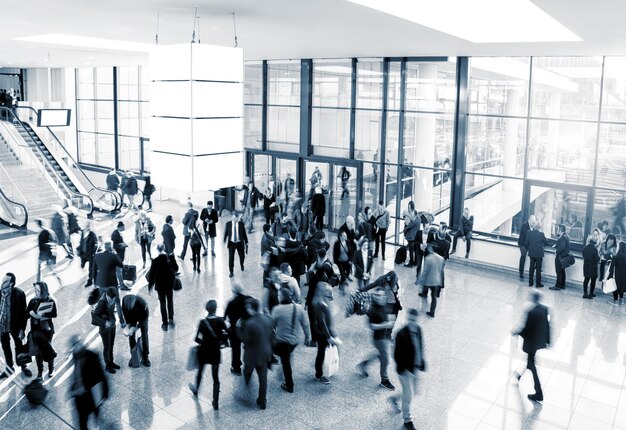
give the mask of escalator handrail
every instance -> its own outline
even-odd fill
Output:
[[[96,186],[86,174],[80,169],[79,165],[73,157],[67,150],[63,144],[53,131],[48,126],[42,126],[42,128],[46,128],[52,137],[57,141],[58,147],[62,148],[63,152],[68,158],[77,168],[81,172],[83,177],[92,188],[88,191],[88,195],[91,191],[96,190],[100,191],[106,194],[112,194],[116,203],[114,210],[118,210],[122,207],[120,202],[121,198],[118,193]],[[30,110],[38,117],[39,114],[36,109],[30,106],[17,106],[16,109],[25,109]],[[36,134],[35,130],[32,131]],[[42,139],[42,143],[45,145]]]
[[[46,164],[48,168],[52,171],[58,181],[57,183],[63,184],[63,186],[67,192],[71,195],[79,196],[83,198],[87,198],[90,203],[90,210],[88,211],[80,210],[88,216],[92,216],[94,208],[93,199],[88,195],[72,191],[68,185],[63,179],[47,157],[36,143],[36,140],[31,132],[25,127],[23,122],[19,119],[13,110],[5,107],[0,107],[0,111],[2,110],[10,113],[13,117],[18,123],[26,132],[31,140],[35,143],[34,146],[38,152],[41,156],[42,162]]]
[[[14,224],[1,218],[0,219],[0,223],[14,227],[22,229],[27,227],[28,221],[28,212],[26,206],[18,202],[16,202],[8,198],[0,188],[0,196],[5,200],[13,204],[22,208],[24,212],[25,219],[23,224],[19,225]]]

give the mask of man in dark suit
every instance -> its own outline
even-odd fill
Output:
[[[15,357],[22,352],[27,352],[28,348],[23,345],[25,337],[25,331],[28,319],[25,293],[20,289],[16,287],[16,278],[14,274],[9,272],[3,277],[0,292],[0,341],[4,354],[7,366],[11,372],[6,371],[0,374],[0,379],[8,377],[13,370],[13,353],[11,349],[11,337],[15,345]],[[24,365],[21,372],[28,377],[32,376],[31,371]]]
[[[326,213],[326,202],[321,187],[316,187],[315,193],[311,198],[311,203],[310,207],[313,214],[315,226],[319,230],[323,230],[325,211]]]
[[[193,204],[191,201],[187,201],[188,209],[184,216],[182,221],[183,227],[183,233],[184,237],[183,250],[179,258],[182,260],[184,260],[189,241],[191,236],[192,230],[195,225],[195,221],[197,221],[199,216],[198,212],[193,208]]]
[[[133,294],[127,294],[122,301],[122,310],[128,329],[129,342],[131,354],[136,345],[136,332],[141,329],[142,353],[142,365],[146,367],[150,367],[151,363],[149,359],[149,344],[148,331],[149,307],[146,301],[140,296]],[[132,358],[128,365],[130,366],[132,362]]]
[[[537,221],[531,228],[526,235],[525,246],[528,251],[528,254],[530,258],[529,279],[529,286],[533,287],[533,277],[536,270],[536,287],[539,288],[543,287],[541,280],[542,262],[544,255],[544,246],[548,244],[548,242],[544,234],[540,229],[540,226]]]
[[[362,290],[368,282],[370,278],[372,265],[373,262],[371,253],[369,250],[369,242],[364,236],[361,240],[361,245],[359,250],[354,253],[352,261],[354,270],[354,276],[357,280],[357,284],[358,290]]]
[[[230,326],[229,334],[231,349],[231,366],[230,371],[234,374],[241,376],[241,340],[235,328],[239,320],[245,320],[249,316],[246,310],[245,303],[250,297],[244,294],[241,284],[234,282],[231,288],[233,296],[227,305],[224,313],[225,319],[228,319]]]
[[[533,215],[531,215],[528,220],[521,225],[518,241],[518,246],[520,250],[519,271],[519,276],[522,281],[524,278],[524,271],[526,256],[528,252],[526,245],[526,239],[527,235],[530,230],[532,225],[536,224],[536,217]]]
[[[265,314],[259,313],[259,301],[255,299],[251,298],[246,301],[246,310],[250,316],[245,322],[240,320],[237,325],[237,329],[240,337],[244,344],[244,377],[247,385],[249,382],[253,371],[256,371],[259,381],[259,394],[256,401],[261,409],[266,409],[267,377],[268,364],[272,358],[273,321],[271,317]]]
[[[170,256],[174,255],[175,243],[176,236],[172,227],[173,219],[172,215],[167,215],[165,219],[165,223],[162,230],[163,243],[165,247],[166,255]]]
[[[216,224],[218,221],[218,215],[217,211],[213,208],[213,204],[212,200],[207,202],[207,207],[202,209],[200,216],[200,218],[203,222],[203,227],[205,236],[205,240],[208,245],[210,236],[211,250],[211,254],[213,258],[216,255],[214,251],[215,247],[216,228]],[[203,256],[206,256],[208,253],[208,249],[205,249]]]
[[[77,250],[78,255],[81,261],[81,268],[84,268],[88,262],[88,280],[85,286],[86,287],[93,285],[93,259],[98,247],[98,240],[96,234],[91,229],[91,223],[87,222],[81,234],[81,238],[79,246]]]
[[[540,303],[541,295],[536,291],[531,294],[532,303],[526,314],[524,325],[520,329],[513,331],[513,335],[519,335],[524,339],[523,346],[523,351],[527,353],[527,362],[526,369],[530,370],[533,376],[535,393],[527,396],[532,401],[543,401],[543,394],[535,363],[535,355],[538,350],[546,348],[550,346],[550,333],[549,312],[547,307]],[[514,377],[519,381],[524,371],[520,372],[515,372]]]
[[[398,332],[395,341],[394,359],[396,363],[396,368],[400,381],[402,389],[402,395],[390,397],[390,401],[397,414],[401,411],[398,405],[399,400],[402,399],[402,410],[405,429],[412,430],[416,429],[412,421],[411,412],[411,402],[417,391],[417,371],[425,371],[425,363],[423,351],[423,345],[421,329],[418,323],[418,311],[415,309],[408,309],[408,324]]]
[[[92,313],[92,323],[98,326],[103,345],[103,356],[105,363],[105,370],[110,373],[114,374],[121,367],[113,361],[113,352],[116,330],[115,308],[119,302],[117,288],[113,287],[109,287],[106,291],[98,300]],[[120,318],[122,327],[126,326],[122,314]]]
[[[549,288],[552,290],[560,290],[565,289],[566,283],[566,277],[565,268],[561,265],[561,260],[570,254],[570,240],[568,234],[567,234],[565,225],[561,224],[560,223],[558,231],[559,237],[555,246],[555,263],[556,281],[555,286]]]
[[[113,251],[112,243],[108,240],[104,245],[104,251],[99,253],[94,256],[94,275],[95,283],[103,292],[109,287],[117,287],[118,285],[117,268],[123,268],[123,263],[119,256]],[[118,286],[123,289],[130,289],[122,285]]]
[[[226,223],[224,234],[224,243],[227,243],[229,256],[229,277],[234,277],[234,255],[236,250],[238,254],[240,263],[241,271],[244,271],[244,267],[245,253],[247,253],[248,243],[248,239],[244,223],[239,218],[236,212],[233,212],[232,219]]]

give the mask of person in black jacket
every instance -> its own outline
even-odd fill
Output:
[[[60,285],[62,283],[55,269],[56,263],[56,256],[55,251],[56,247],[53,233],[43,226],[43,221],[40,219],[36,219],[36,224],[40,231],[38,235],[38,251],[39,249],[37,272],[37,281],[41,281],[43,277],[44,268],[45,269],[55,276]]]
[[[570,240],[568,234],[567,235],[565,225],[561,224],[560,223],[558,232],[559,234],[559,238],[555,246],[555,262],[556,282],[555,286],[550,287],[550,290],[560,290],[565,289],[566,283],[566,277],[565,268],[562,267],[561,260],[570,254]]]
[[[94,274],[93,267],[93,260],[98,248],[98,239],[95,233],[91,229],[91,223],[87,222],[84,227],[81,236],[80,243],[77,249],[78,256],[80,257],[82,270],[88,262],[88,280],[85,286],[86,287],[93,285]]]
[[[173,256],[174,254],[176,236],[172,227],[173,219],[172,215],[167,215],[165,219],[165,223],[162,230],[163,244],[165,248],[165,251],[168,256]]]
[[[5,356],[6,364],[11,371],[0,374],[0,379],[8,377],[12,372],[14,363],[10,340],[13,339],[15,346],[15,352],[16,358],[19,353],[24,352],[24,347],[25,331],[28,318],[26,303],[26,297],[23,291],[16,287],[16,278],[14,274],[9,272],[3,278],[0,291],[0,342]],[[25,364],[22,368],[22,373],[28,377],[33,376]]]
[[[142,357],[142,364],[146,367],[150,367],[151,363],[149,359],[149,340],[148,333],[149,311],[149,307],[144,298],[134,294],[127,294],[122,301],[122,310],[128,330],[129,343],[131,354],[137,343],[136,338],[137,331],[141,329]],[[130,360],[129,366],[132,364]]]
[[[248,239],[245,226],[243,221],[241,221],[236,212],[233,211],[232,220],[227,222],[224,231],[224,243],[227,243],[229,258],[228,264],[229,270],[229,278],[234,276],[234,255],[236,251],[239,256],[240,267],[243,273],[244,269],[245,253],[247,253],[248,247]]]
[[[107,190],[116,192],[120,186],[120,180],[115,170],[111,170],[108,174],[106,178],[106,182]]]
[[[112,374],[116,373],[116,369],[121,369],[113,360],[113,352],[116,330],[115,310],[118,300],[117,288],[113,287],[109,287],[103,295],[98,299],[92,312],[92,323],[99,327],[99,333],[101,337],[103,345],[103,356],[105,363],[105,370]],[[123,320],[123,315],[121,315],[121,325],[125,328],[125,323]]]
[[[623,298],[626,291],[626,242],[619,242],[618,249],[612,260],[607,278],[608,279],[614,278],[616,283],[617,290],[613,292],[613,300],[608,301],[612,304],[617,305],[622,304]]]
[[[123,263],[119,256],[114,252],[112,242],[108,241],[104,243],[104,251],[96,254],[93,259],[94,261],[94,265],[93,274],[96,285],[104,291],[109,287],[119,287],[123,289],[130,289],[123,284],[118,285],[118,280],[117,270],[123,268]]]
[[[156,191],[156,187],[151,183],[151,177],[147,174],[144,179],[145,181],[143,192],[145,199],[145,203],[147,203],[149,207],[145,210],[147,211],[152,211],[152,203],[151,198],[152,194]]]
[[[194,226],[199,217],[199,213],[195,210],[191,201],[187,202],[188,209],[184,216],[182,220],[183,228],[183,232],[184,240],[182,253],[180,254],[179,258],[184,261],[188,245],[192,232],[191,227]]]
[[[197,333],[194,341],[199,344],[198,355],[198,359],[199,367],[197,372],[195,385],[190,382],[189,387],[194,396],[197,398],[205,365],[210,364],[213,381],[213,396],[212,405],[214,410],[219,410],[219,395],[220,389],[219,370],[219,366],[221,362],[221,345],[227,341],[228,337],[226,330],[227,329],[223,318],[216,316],[217,304],[216,300],[209,300],[205,307],[208,313],[207,317],[199,322]]]
[[[542,267],[542,263],[544,255],[544,246],[548,244],[548,242],[544,234],[540,229],[538,222],[530,226],[531,228],[526,236],[525,246],[528,251],[529,259],[530,257],[529,278],[529,286],[533,287],[533,278],[536,270],[536,287],[539,288],[543,287],[541,277]]]
[[[453,239],[452,250],[450,254],[454,254],[456,251],[456,247],[458,238],[462,237],[466,242],[466,253],[465,258],[469,258],[474,221],[474,217],[470,215],[469,208],[466,207],[461,218],[459,228],[455,234]]]
[[[30,351],[30,354],[35,356],[38,372],[37,379],[42,379],[44,361],[48,363],[48,377],[52,378],[54,370],[54,359],[57,355],[53,348],[51,343],[54,335],[54,325],[52,319],[57,317],[57,310],[56,303],[49,293],[48,287],[45,282],[35,282],[34,289],[35,296],[28,302],[27,311],[31,321],[31,329],[29,336],[33,347]]]
[[[394,359],[396,363],[396,368],[400,381],[402,389],[402,395],[390,397],[390,401],[397,414],[400,410],[398,403],[401,397],[402,403],[402,410],[405,429],[415,430],[411,415],[411,402],[417,391],[417,371],[425,371],[425,363],[423,351],[423,345],[421,329],[418,323],[418,311],[415,309],[408,309],[408,324],[398,332],[395,340]]]
[[[174,318],[173,289],[178,266],[173,255],[167,255],[164,244],[160,244],[156,247],[159,254],[152,262],[148,275],[148,286],[150,293],[153,287],[157,292],[160,304],[160,308],[162,320],[162,329],[167,332],[169,327],[175,327]]]
[[[519,335],[524,339],[523,344],[523,351],[527,353],[527,362],[526,369],[530,370],[533,376],[535,393],[527,395],[530,400],[539,402],[543,400],[543,394],[535,363],[535,355],[538,350],[549,347],[551,342],[550,332],[549,313],[548,308],[544,305],[540,303],[541,294],[536,291],[531,294],[531,304],[525,315],[525,321],[523,326],[512,333],[515,336]],[[524,371],[514,373],[514,377],[519,381]]]
[[[536,224],[536,217],[533,215],[531,215],[528,220],[521,225],[518,241],[518,246],[520,250],[519,270],[519,274],[520,280],[524,280],[524,270],[526,257],[528,253],[528,249],[526,247],[526,237],[531,228],[530,226]]]
[[[241,371],[241,349],[242,343],[235,329],[236,325],[239,320],[248,318],[248,314],[245,307],[246,300],[251,297],[244,295],[242,285],[237,282],[233,283],[231,288],[233,296],[226,306],[225,313],[225,318],[228,319],[230,325],[229,334],[231,349],[231,365],[230,369],[231,373],[241,376],[242,372]]]
[[[600,257],[598,252],[597,245],[592,236],[588,236],[587,244],[583,250],[583,277],[584,275],[583,288],[584,292],[583,297],[585,299],[591,299],[595,296],[594,292],[598,275],[598,265],[600,261]],[[589,282],[591,284],[590,289],[588,293]]]
[[[97,354],[87,348],[77,335],[73,335],[70,339],[70,346],[72,350],[74,370],[71,374],[72,378],[69,394],[74,400],[79,419],[80,430],[87,430],[89,416],[93,413],[98,418],[101,402],[108,398],[109,394],[108,382]]]
[[[314,217],[314,224],[318,230],[322,230],[324,225],[324,218],[326,211],[326,200],[321,187],[316,187],[315,193],[311,198],[311,202],[310,207]]]
[[[207,202],[207,207],[202,209],[200,216],[200,220],[202,220],[205,239],[208,248],[209,239],[210,237],[211,249],[211,256],[215,257],[216,255],[214,251],[215,249],[216,225],[219,219],[217,211],[213,208],[213,204],[212,200]],[[205,249],[203,256],[206,256],[208,253],[208,249]]]

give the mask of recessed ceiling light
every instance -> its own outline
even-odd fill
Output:
[[[155,45],[149,44],[107,39],[79,36],[64,34],[52,33],[48,34],[13,38],[13,40],[55,45],[82,47],[119,51],[140,52],[148,52]]]
[[[391,15],[476,43],[554,42],[581,41],[583,40],[529,0],[448,0],[444,1],[422,0],[347,0],[349,1]]]

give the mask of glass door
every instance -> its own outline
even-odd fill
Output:
[[[339,229],[349,215],[353,216],[356,220],[357,214],[358,182],[358,169],[354,166],[337,164],[333,164],[333,174],[334,184],[331,196],[331,207],[332,221],[329,227],[333,229]]]

